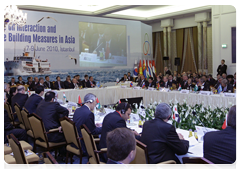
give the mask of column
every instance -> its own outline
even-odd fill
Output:
[[[205,71],[207,75],[208,71],[207,73],[208,69],[207,60],[207,22],[205,22],[207,21],[203,22],[203,58],[202,62],[203,60],[202,67],[204,73]]]
[[[164,38],[163,36],[164,40],[164,57],[167,56],[167,29],[165,26],[163,29],[163,34]],[[167,65],[167,61],[165,59],[164,61],[164,67],[168,66]]]
[[[171,27],[169,27],[171,26],[167,27],[168,37],[168,43],[167,41],[168,45],[168,55],[169,59],[168,62],[168,66],[169,70],[173,71],[172,70],[172,62],[171,47]]]
[[[202,35],[201,37],[202,33],[201,35],[202,29],[201,24],[199,21],[197,25],[198,31],[198,71],[202,71]]]

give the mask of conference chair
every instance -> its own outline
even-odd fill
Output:
[[[66,116],[64,117],[59,119],[61,124],[62,130],[64,134],[67,144],[66,148],[67,152],[66,160],[66,164],[68,164],[68,155],[70,154],[71,161],[71,165],[73,163],[72,160],[73,154],[79,156],[80,158],[80,164],[82,164],[82,156],[83,154],[81,146],[80,141],[82,138],[80,138],[76,127],[74,122],[67,117]],[[78,148],[73,147],[72,144],[73,144]]]
[[[86,148],[88,155],[88,161],[89,159],[88,163],[93,164],[106,164],[102,162],[100,162],[99,155],[101,153],[105,153],[107,152],[107,148],[102,148],[99,152],[97,149],[95,141],[92,134],[91,133],[85,124],[84,123],[81,127],[81,131],[82,135]]]
[[[28,117],[30,115],[26,108],[24,106],[21,112],[22,117],[25,128],[25,129],[27,133],[30,137],[34,138],[34,137],[30,123]]]
[[[149,157],[147,147],[147,145],[146,145],[141,142],[137,140],[136,141],[136,152],[135,159],[129,164],[149,164]],[[165,161],[157,164],[175,164],[177,163],[173,160],[169,160],[167,161]]]
[[[32,130],[35,139],[34,142],[34,147],[33,151],[35,152],[36,150],[36,146],[37,146],[43,149],[48,151],[53,150],[55,150],[55,159],[57,155],[57,149],[61,147],[65,147],[66,146],[66,142],[61,142],[57,143],[53,142],[48,142],[48,139],[47,134],[52,133],[59,133],[59,132],[58,128],[49,130],[50,131],[46,132],[42,119],[37,115],[34,113],[28,116],[29,120]],[[40,139],[42,140],[39,140]]]
[[[21,145],[24,150],[32,150],[33,149],[31,145],[28,143],[24,141],[19,141]],[[4,146],[4,155],[9,154],[13,151],[12,150],[11,147],[9,143],[5,143]]]
[[[21,112],[20,105],[19,107],[18,103],[15,103],[14,106],[18,119],[20,124],[19,123],[19,127],[25,130],[25,128],[22,117]]]
[[[6,109],[8,113],[8,116],[10,120],[12,125],[15,127],[19,126],[20,123],[16,121],[14,121],[14,116],[12,116],[16,114],[16,112],[14,113],[13,114],[12,109],[9,103],[7,102],[8,103],[4,104],[4,109]]]
[[[214,164],[212,162],[207,159],[203,157],[184,157],[182,158],[183,164]]]
[[[13,134],[9,134],[11,135],[8,135],[8,140],[9,142],[14,156],[10,155],[4,155],[4,160],[5,158],[6,163],[13,164],[26,164],[30,163],[35,164],[33,163],[38,163],[39,159],[39,157],[34,153],[30,150],[24,150],[20,143],[17,139]],[[26,156],[26,153],[31,153],[30,155]]]
[[[41,153],[43,154],[43,158],[44,164],[58,164],[58,163],[52,155],[48,152],[43,152],[45,153]]]
[[[29,85],[25,84],[26,85],[23,85],[25,88],[26,93],[28,90]]]

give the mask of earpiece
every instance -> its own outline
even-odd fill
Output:
[[[89,100],[88,100],[84,103],[89,103],[87,102],[92,103],[93,103],[93,100],[91,99]]]

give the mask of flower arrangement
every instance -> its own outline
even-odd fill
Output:
[[[177,127],[175,128],[180,128],[185,130],[189,130],[190,129],[195,130],[195,125],[202,126],[201,121],[207,127],[221,130],[221,128],[226,117],[227,112],[228,113],[229,109],[233,104],[229,103],[229,107],[225,108],[224,107],[220,107],[212,108],[211,106],[205,107],[204,108],[203,103],[192,105],[188,105],[186,101],[185,100],[183,104],[178,104],[180,103],[176,101],[174,102],[170,101],[170,106],[173,111],[173,107],[177,107],[177,110],[180,118],[180,122],[179,123],[173,119],[172,118],[172,123]],[[144,107],[141,103],[139,107],[134,106],[139,109],[136,110],[137,114],[139,114],[140,119],[144,121],[150,120],[154,119],[154,115],[155,111],[157,105],[161,103],[161,101],[157,102],[156,101],[152,103],[152,100],[151,103],[146,107]],[[198,114],[195,116],[191,113],[194,111]]]

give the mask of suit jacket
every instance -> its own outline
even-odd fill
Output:
[[[171,71],[169,70],[167,70],[165,74],[171,75]]]
[[[148,87],[149,83],[149,82],[145,80],[141,80],[139,81],[137,86],[143,87],[141,86],[143,86],[143,82],[145,82],[145,87]]]
[[[86,84],[86,87],[91,88],[91,84],[89,80]],[[92,84],[96,85],[96,82],[94,81],[93,80]]]
[[[133,81],[133,77],[131,76],[126,78],[128,78],[128,81]]]
[[[168,81],[167,85],[171,87],[172,87],[172,84],[178,85],[176,84],[178,83],[174,80],[171,81],[173,82]]]
[[[16,82],[12,83],[11,84],[11,80],[8,84],[11,86],[16,85]]]
[[[83,88],[87,87],[88,82],[90,85],[89,79],[86,83],[85,78],[82,82],[82,84]]]
[[[20,81],[16,82],[16,84],[26,85],[25,84],[25,83],[26,82],[22,81],[21,84]]]
[[[73,89],[74,87],[72,82],[64,81],[64,85],[65,89]]]
[[[227,65],[224,64],[223,66],[221,65],[218,66],[217,71],[219,75],[220,73],[221,77],[223,73],[227,74],[226,70],[227,72]]]
[[[214,88],[218,89],[218,88],[221,83],[218,81],[217,82],[214,87]]]
[[[28,111],[30,114],[35,113],[36,113],[36,110],[38,105],[43,99],[42,97],[36,94],[32,94],[27,100],[24,105],[24,106]]]
[[[58,81],[55,81],[54,85],[54,89],[60,90],[59,89]],[[60,83],[61,88],[63,88],[64,90],[65,87],[63,82],[61,80]]]
[[[73,117],[73,121],[75,122],[80,138],[82,136],[80,126],[84,124],[86,125],[93,135],[96,135],[101,134],[102,128],[103,127],[96,127],[95,122],[94,114],[91,112],[87,106],[83,105],[83,106],[77,109],[76,110]]]
[[[30,86],[33,82],[32,81],[30,85],[30,83],[29,80],[26,84]]]
[[[59,119],[62,117],[67,116],[69,112],[67,108],[63,107],[57,102],[47,102],[44,100],[42,100],[38,105],[37,109],[36,110],[36,114],[40,117],[41,117],[46,131],[48,132],[51,129],[58,128],[60,125],[61,127]],[[63,141],[64,137],[62,133],[49,133],[51,134],[47,134],[48,138],[49,141],[51,142],[60,141],[58,142]]]
[[[233,85],[232,84],[228,84],[226,90],[224,90],[226,89],[222,87],[224,93],[225,92],[229,92],[230,89],[231,93],[233,93]]]
[[[49,81],[49,84],[46,80],[43,85],[44,85],[44,88],[48,88],[53,89],[54,87],[53,88],[53,83]]]
[[[207,82],[208,82],[210,86],[215,86],[216,82],[215,79],[212,78],[212,79],[209,80],[211,81],[207,80]]]
[[[186,154],[188,152],[189,142],[185,140],[180,140],[174,126],[169,124],[158,118],[148,121],[144,122],[143,129],[141,138],[141,142],[142,142],[147,145],[148,149],[149,159],[149,163],[154,164],[169,160],[174,160],[178,163],[181,163],[178,159],[175,155],[175,154],[180,155]]]
[[[119,81],[119,82],[123,81],[126,82],[124,81],[129,81],[128,78],[126,79],[125,80],[123,76]]]
[[[163,80],[161,83],[160,81],[160,87],[166,87],[167,89],[168,85],[168,81],[167,84],[167,86]]]
[[[124,169],[124,167],[110,160],[108,160],[106,164],[97,168],[98,169]]]
[[[208,82],[205,82],[203,86],[203,89],[201,89],[201,86],[198,86],[198,91],[202,90],[205,91],[210,91],[210,86]]]
[[[154,81],[150,84],[148,81],[148,87],[151,87],[156,88],[156,82]]]
[[[183,89],[187,89],[188,85],[187,81],[183,81],[179,84],[181,84],[181,88]],[[185,82],[186,82],[186,83],[185,84]]]
[[[28,99],[28,95],[26,94],[17,93],[16,95],[12,97],[11,102],[12,110],[14,114],[15,110],[14,105],[16,103],[18,103],[19,107],[20,105],[20,110],[22,110],[22,108],[27,100]],[[15,114],[14,117],[16,116]]]
[[[235,162],[236,160],[236,129],[233,128],[229,126],[225,128],[227,129],[211,132],[206,133],[204,136],[203,150],[204,158],[205,158],[216,164],[231,164]]]
[[[39,82],[35,84],[35,82],[32,82],[30,86],[29,87],[30,92],[31,91],[35,91],[36,86],[40,85],[39,84]]]

